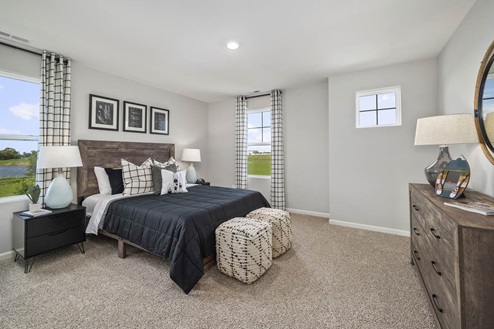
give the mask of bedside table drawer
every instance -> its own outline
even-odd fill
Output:
[[[27,223],[28,226],[26,238],[30,238],[47,234],[60,231],[72,227],[84,225],[85,221],[84,211],[76,211],[69,214],[65,213],[55,214],[48,217],[42,217],[31,220]]]
[[[84,225],[80,225],[67,228],[60,229],[57,231],[27,239],[26,244],[26,248],[25,257],[31,257],[57,248],[85,241],[85,229]]]

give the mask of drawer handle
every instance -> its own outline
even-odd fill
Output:
[[[440,277],[442,274],[442,272],[437,269],[437,263],[435,261],[431,261],[431,264],[433,268],[437,275],[438,274]]]
[[[418,236],[420,236],[420,233],[418,229],[414,227],[413,229],[414,233]]]
[[[434,294],[432,294],[432,298],[434,305],[440,313],[443,313],[443,309],[439,307],[438,302],[437,303],[438,296]]]
[[[68,229],[69,228],[58,231],[48,234],[50,236],[58,235],[63,233],[67,231]]]
[[[413,204],[412,206],[414,210],[419,211],[420,211],[420,209],[417,205]]]
[[[437,231],[433,228],[430,228],[430,231],[433,236],[437,239],[440,239],[440,236],[435,233]]]
[[[421,259],[418,252],[416,251],[414,251],[415,256],[417,260],[421,260]]]

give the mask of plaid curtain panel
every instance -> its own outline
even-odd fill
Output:
[[[150,192],[154,192],[154,188],[152,172],[150,165],[152,163],[152,159],[147,159],[140,167],[123,159],[121,159],[123,181],[124,183],[124,195],[132,195]]]
[[[245,96],[238,96],[236,102],[235,137],[236,163],[236,173],[235,177],[236,183],[236,187],[240,189],[247,189],[247,162],[248,158],[247,151],[247,101]]]
[[[70,58],[64,59],[64,57],[53,53],[47,54],[45,50],[42,55],[41,70],[40,115],[40,123],[39,146],[71,146],[70,123],[71,95],[71,62]],[[39,169],[36,175],[36,182],[41,188],[40,202],[44,204],[44,198],[47,189],[50,183],[57,174],[58,169]],[[64,176],[70,180],[70,168],[63,168]]]
[[[285,191],[284,168],[284,151],[283,128],[282,105],[281,90],[272,90],[271,93],[271,170],[271,204],[273,208],[285,210]]]

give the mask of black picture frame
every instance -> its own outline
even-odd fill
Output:
[[[119,129],[119,100],[111,98],[90,94],[89,97],[89,129],[96,129],[118,131]]]
[[[125,101],[123,103],[123,115],[124,119],[123,126],[123,131],[130,132],[143,133],[147,133],[147,106],[142,104]]]
[[[151,111],[150,118],[150,134],[156,134],[169,135],[169,123],[170,119],[169,114],[169,110],[155,107],[150,107]]]

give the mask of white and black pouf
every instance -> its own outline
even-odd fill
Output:
[[[257,280],[272,264],[272,233],[271,224],[250,219],[237,217],[230,220],[220,225],[215,231],[216,237],[216,251],[217,267],[221,272],[242,282],[250,284]]]
[[[292,246],[292,235],[290,214],[286,211],[278,209],[268,208],[259,208],[249,213],[249,214],[245,217],[271,223],[272,225],[272,238],[273,250],[272,254],[274,258],[278,257],[288,251]]]

